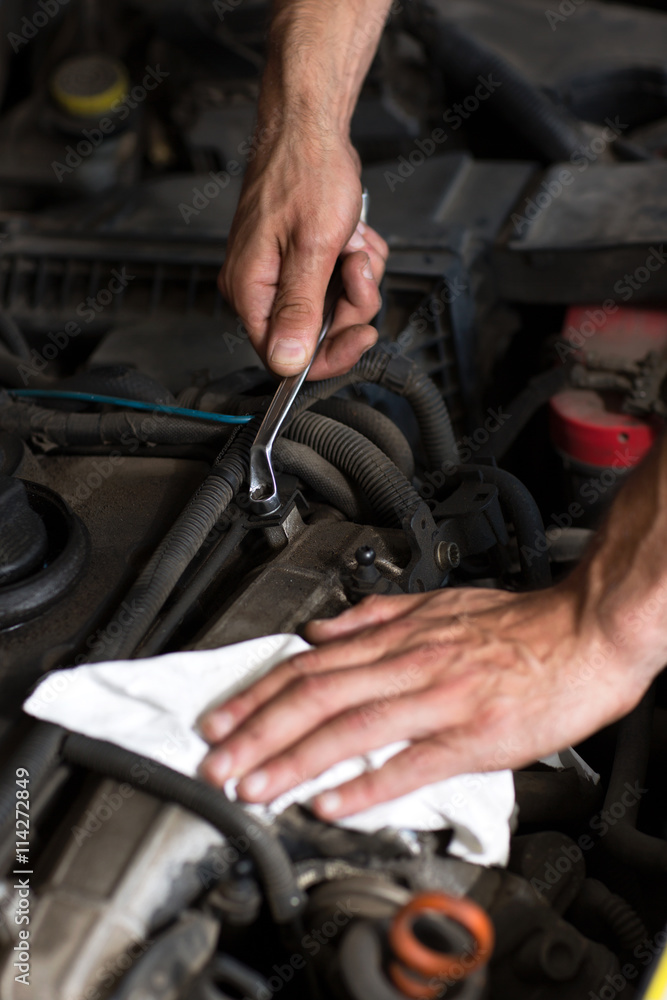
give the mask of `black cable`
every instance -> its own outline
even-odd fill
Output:
[[[16,851],[16,806],[17,776],[27,772],[31,800],[35,801],[38,794],[59,763],[61,747],[67,734],[65,730],[57,726],[41,722],[31,722],[30,729],[17,748],[4,765],[0,774],[0,873],[5,873]]]
[[[222,790],[182,774],[154,761],[105,741],[94,739],[72,732],[65,739],[62,749],[62,756],[65,761],[129,784],[163,801],[180,805],[210,823],[226,837],[244,838],[248,843],[247,851],[257,867],[262,881],[273,918],[279,924],[287,924],[296,920],[304,908],[306,900],[296,881],[296,874],[291,861],[280,840],[258,822],[238,803],[230,802]]]
[[[104,630],[105,640],[91,656],[89,662],[128,658],[133,655],[178,582],[241,487],[247,473],[249,450],[257,432],[257,420],[242,428],[219,456],[212,470],[182,511],[125,597],[122,608]],[[134,613],[129,618],[125,609],[129,603]]]
[[[147,442],[171,445],[219,443],[229,432],[229,425],[221,423],[209,423],[159,411],[159,405],[151,414],[128,411],[99,413],[83,413],[49,409],[17,400],[0,390],[0,429],[18,434],[23,440],[30,440],[37,435],[62,448],[122,444],[138,445]]]
[[[136,658],[144,658],[156,655],[161,652],[165,645],[181,624],[194,605],[220,572],[247,532],[247,529],[241,520],[237,520],[231,526],[205,562],[175,601],[158,622],[141,645],[136,654]]]

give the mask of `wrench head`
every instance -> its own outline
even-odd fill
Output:
[[[249,498],[251,510],[256,514],[262,516],[273,514],[280,506],[280,499],[272,466],[270,449],[262,445],[253,445],[250,452]]]

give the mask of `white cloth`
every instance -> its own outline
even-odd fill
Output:
[[[108,741],[162,763],[192,777],[209,748],[197,731],[198,720],[207,709],[224,702],[270,671],[284,659],[311,647],[296,635],[274,635],[211,650],[178,652],[147,659],[107,662],[53,672],[40,683],[23,706],[27,713],[86,735]],[[509,850],[510,820],[515,802],[513,777],[510,770],[483,774],[466,774],[440,781],[336,822],[347,828],[371,833],[385,827],[412,830],[454,829],[449,851],[466,860],[483,865],[506,864]],[[381,765],[408,744],[400,742],[342,762],[273,801],[269,806],[247,806],[250,810],[271,819],[293,802],[306,803],[316,794]],[[235,798],[235,780],[228,781],[224,789],[231,798]]]

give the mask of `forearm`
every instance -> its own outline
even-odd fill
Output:
[[[310,130],[320,138],[330,133],[333,137],[346,136],[360,90],[371,63],[391,5],[392,0],[275,0],[273,21],[270,31],[266,66],[259,106],[259,125],[268,129],[290,127],[306,133]]]
[[[596,618],[608,640],[639,670],[654,676],[667,661],[667,436],[663,436],[645,462],[630,477],[620,490],[586,557],[571,580],[580,589],[582,616]]]

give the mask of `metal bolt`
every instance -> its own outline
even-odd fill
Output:
[[[375,550],[371,546],[365,545],[358,548],[355,554],[356,560],[359,566],[373,566],[376,556]]]
[[[453,542],[446,542],[440,541],[436,547],[435,554],[435,561],[438,568],[444,572],[459,566],[461,557],[459,548],[457,544]]]

